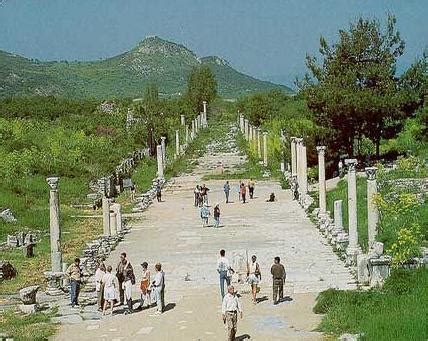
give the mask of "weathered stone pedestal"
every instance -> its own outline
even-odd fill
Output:
[[[62,289],[61,291],[61,281],[65,273],[61,272],[55,272],[49,271],[44,273],[45,277],[48,281],[48,285],[46,290],[46,294],[52,296],[56,296],[63,295],[64,293]]]

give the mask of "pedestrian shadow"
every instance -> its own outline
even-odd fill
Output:
[[[251,339],[251,336],[248,334],[245,334],[238,336],[234,339],[237,341],[249,339]]]
[[[280,303],[293,301],[293,297],[292,299],[290,296],[286,296],[284,297],[278,301]]]
[[[264,301],[267,301],[268,300],[268,296],[264,295],[266,296],[264,296],[257,298],[256,299],[256,303],[260,303]]]
[[[165,307],[163,311],[166,312],[175,308],[176,304],[177,303],[168,303]]]

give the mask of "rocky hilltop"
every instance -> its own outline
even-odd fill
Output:
[[[292,92],[287,87],[256,79],[237,71],[224,59],[214,56],[200,58],[193,52],[182,45],[162,39],[156,36],[151,36],[140,42],[136,47],[129,51],[119,55],[99,61],[81,62],[55,61],[43,62],[12,54],[4,51],[0,51],[0,97],[23,95],[53,95],[79,98],[136,97],[140,96],[149,82],[155,82],[158,86],[161,93],[167,96],[180,95],[185,89],[188,75],[193,66],[204,64],[208,65],[216,76],[220,95],[231,98],[244,94],[275,89],[280,89],[286,92]]]

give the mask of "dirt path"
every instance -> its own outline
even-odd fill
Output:
[[[194,174],[177,177],[164,193],[164,202],[156,203],[145,212],[142,218],[133,224],[132,231],[110,256],[106,263],[115,265],[121,251],[126,251],[138,274],[142,262],[147,260],[153,273],[153,265],[158,261],[162,263],[166,276],[166,300],[168,310],[161,316],[153,316],[154,308],[129,315],[116,315],[96,321],[89,321],[72,325],[63,325],[56,336],[56,340],[219,340],[226,339],[226,332],[220,317],[220,297],[217,274],[215,269],[219,250],[225,248],[227,257],[234,263],[235,268],[241,267],[247,251],[249,255],[256,254],[262,271],[263,280],[259,297],[264,300],[255,306],[251,302],[248,285],[236,285],[243,296],[244,318],[238,322],[238,334],[242,339],[250,337],[254,340],[319,340],[323,335],[313,331],[319,321],[319,317],[311,312],[318,292],[330,287],[354,288],[352,277],[326,243],[298,205],[292,201],[289,191],[282,191],[277,183],[268,181],[259,182],[256,186],[256,198],[244,205],[237,201],[237,183],[233,181],[231,195],[234,202],[226,205],[223,198],[223,181],[208,181],[210,203],[221,202],[222,213],[220,229],[202,228],[197,209],[193,205],[193,189],[196,183],[201,183],[201,175],[211,172],[220,161],[226,166],[235,166],[244,160],[236,153],[218,153],[209,148],[209,154],[201,158]],[[286,265],[287,275],[286,294],[290,295],[290,300],[276,306],[272,306],[270,269],[273,257],[279,255]],[[278,201],[274,203],[264,202],[271,192],[275,192]],[[133,298],[140,297],[136,285]]]

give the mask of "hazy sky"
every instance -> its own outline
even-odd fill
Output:
[[[237,69],[257,77],[290,83],[294,77],[305,72],[304,58],[307,53],[314,54],[318,51],[320,35],[324,35],[330,41],[336,38],[338,29],[345,28],[360,15],[380,18],[384,23],[388,13],[395,14],[398,20],[398,28],[406,42],[405,54],[400,61],[400,68],[406,67],[428,47],[428,0],[275,0],[158,0],[154,1],[128,0],[0,0],[0,49],[42,60],[93,60],[112,56],[129,50],[148,35],[154,35],[183,44],[195,52],[198,56],[217,55],[226,59]]]

